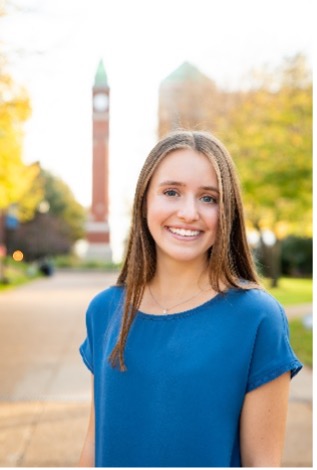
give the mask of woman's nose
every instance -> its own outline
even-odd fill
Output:
[[[178,216],[182,219],[187,221],[187,222],[191,221],[196,220],[199,218],[199,214],[196,201],[194,198],[188,197],[189,198],[184,198],[182,202],[181,207],[179,207]]]

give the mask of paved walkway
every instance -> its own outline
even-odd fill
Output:
[[[85,336],[84,314],[89,301],[95,293],[114,282],[115,274],[91,273],[58,273],[51,278],[42,279],[0,295],[0,368],[1,372],[0,393],[0,467],[73,467],[77,466],[87,424],[89,410],[90,378],[78,353],[78,346]],[[284,467],[312,467],[312,374],[310,369],[306,368],[292,381],[290,398],[285,451],[283,461]],[[289,317],[303,316],[311,313],[311,304],[288,310]]]

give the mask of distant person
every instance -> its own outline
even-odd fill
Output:
[[[93,375],[93,397],[89,426],[80,461],[80,466],[116,467],[280,467],[284,440],[290,380],[302,367],[289,344],[287,319],[281,305],[260,286],[247,242],[241,196],[234,164],[223,144],[210,134],[202,132],[178,131],[160,140],[150,153],[142,168],[136,188],[130,236],[125,260],[116,285],[98,294],[91,302],[87,312],[87,337],[80,349],[84,361]]]
[[[53,275],[54,271],[54,267],[52,261],[45,257],[39,261],[39,271],[45,276],[49,276]]]

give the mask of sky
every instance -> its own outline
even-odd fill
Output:
[[[111,96],[109,149],[110,157],[110,219],[111,243],[115,262],[120,260],[130,220],[129,216],[137,177],[143,162],[157,139],[157,115],[159,83],[185,61],[189,61],[223,88],[236,89],[245,86],[251,70],[265,66],[275,67],[286,58],[302,52],[313,63],[313,0],[27,0],[12,0],[15,6],[10,8],[7,16],[0,19],[0,40],[9,54],[9,70],[16,82],[27,88],[32,104],[32,115],[25,127],[23,158],[26,163],[40,161],[43,167],[60,177],[67,183],[80,203],[89,208],[91,200],[92,124],[92,107],[91,96],[94,77],[99,61],[103,60],[109,82]]]

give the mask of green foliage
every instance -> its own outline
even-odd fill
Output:
[[[312,334],[313,336],[312,329],[307,329],[303,324],[302,319],[297,318],[292,320],[289,322],[290,332],[290,340],[293,348],[300,361],[311,368],[313,364],[313,356],[312,349],[313,345]]]
[[[0,292],[22,285],[32,280],[40,277],[39,271],[36,267],[24,262],[16,262],[8,258],[6,261],[5,280],[0,279]]]
[[[54,257],[54,264],[57,268],[94,269],[102,270],[108,272],[114,272],[119,271],[121,267],[121,263],[106,262],[94,260],[83,260],[73,254],[68,255],[62,255]]]
[[[282,242],[282,261],[282,272],[287,275],[296,276],[311,276],[312,274],[313,243],[312,238],[302,237],[290,236],[285,238]]]
[[[282,277],[279,282],[279,286],[275,288],[271,288],[270,284],[268,279],[263,279],[262,282],[264,286],[282,305],[286,306],[307,303],[311,303],[313,295],[313,283],[312,279],[292,278]]]
[[[42,196],[42,186],[37,184],[39,171],[39,167],[36,163],[31,165],[25,165],[22,160],[23,130],[23,125],[30,115],[31,111],[31,106],[27,92],[23,88],[18,86],[6,71],[6,59],[0,48],[0,245],[7,245],[4,220],[8,211],[14,209],[16,215],[21,221],[31,219]],[[6,278],[3,260],[0,258],[0,281]],[[2,1],[0,5],[0,16],[5,14],[5,9],[7,2]]]
[[[42,170],[41,178],[44,186],[44,198],[49,204],[49,212],[60,220],[71,241],[74,242],[84,236],[84,225],[86,217],[85,209],[78,203],[70,189],[65,182],[48,171]]]
[[[13,205],[17,207],[18,215],[21,220],[25,220],[31,218],[38,203],[42,196],[41,192],[41,188],[34,185],[36,179],[39,172],[39,168],[36,164],[28,166],[22,162],[23,128],[25,122],[29,117],[31,113],[31,105],[27,91],[22,87],[17,84],[7,71],[7,57],[3,52],[2,44],[0,42],[0,214],[6,212],[7,208]],[[3,0],[0,3],[0,16],[7,14],[7,8],[11,3]],[[30,187],[34,188],[32,192],[28,191]]]
[[[289,233],[296,233],[310,236],[312,228],[312,84],[307,65],[303,57],[299,55],[285,61],[282,67],[269,75],[263,71],[262,81],[257,83],[252,90],[242,93],[234,109],[225,124],[226,141],[238,168],[241,179],[246,207],[247,217],[253,227],[259,230],[266,228],[270,229],[280,238]]]
[[[47,171],[42,170],[37,182],[42,185],[44,189],[44,198],[38,207],[38,209],[33,219],[21,225],[10,239],[10,253],[17,249],[21,250],[28,261],[70,252],[75,241],[83,237],[84,233],[84,225],[86,217],[85,209],[78,203],[68,186],[59,178]]]
[[[15,204],[18,208],[20,219],[27,219],[31,217],[42,195],[41,187],[35,184],[39,171],[38,165],[25,165],[22,160],[23,130],[23,124],[28,118],[31,112],[30,102],[26,91],[16,85],[11,78],[7,75],[0,73],[0,210],[6,210],[10,205]],[[32,187],[32,191],[28,190]]]

